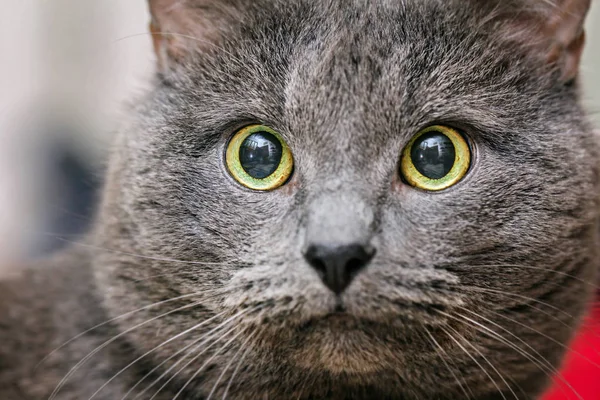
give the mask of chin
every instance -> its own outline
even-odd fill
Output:
[[[359,376],[365,377],[388,369],[401,367],[405,362],[401,347],[408,348],[407,342],[411,339],[407,337],[404,332],[395,330],[386,325],[363,319],[347,313],[338,311],[308,321],[289,330],[287,335],[279,331],[278,337],[278,344],[291,364],[303,370],[326,371],[334,375]]]

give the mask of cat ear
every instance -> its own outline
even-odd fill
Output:
[[[241,20],[241,4],[243,0],[148,0],[151,15],[150,30],[152,36],[154,48],[157,58],[159,69],[163,71],[176,64],[182,62],[185,58],[194,53],[209,51],[217,45],[226,32],[237,21]]]
[[[556,65],[561,70],[563,82],[569,82],[577,77],[585,40],[584,21],[592,0],[521,0],[525,3],[525,19],[518,18],[521,24],[525,23],[525,30],[533,35],[525,39],[531,41],[537,48],[542,50],[542,55],[548,63]]]

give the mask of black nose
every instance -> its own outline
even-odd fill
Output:
[[[375,254],[375,250],[359,244],[349,244],[351,245],[333,246],[311,245],[307,250],[304,255],[309,264],[318,272],[325,285],[336,294],[342,293],[348,286],[361,269],[365,267]]]

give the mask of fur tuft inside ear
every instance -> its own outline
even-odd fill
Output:
[[[157,58],[159,69],[164,70],[183,61],[186,57],[195,52],[205,52],[215,48],[226,33],[234,24],[242,19],[244,0],[148,0],[151,14],[150,31],[152,35],[154,48]]]

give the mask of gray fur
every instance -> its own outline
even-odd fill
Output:
[[[474,400],[513,398],[509,385],[519,399],[534,399],[547,387],[548,373],[557,367],[592,294],[598,268],[598,145],[581,107],[577,82],[563,82],[561,69],[551,67],[504,23],[491,17],[498,12],[497,2],[424,0],[367,2],[263,0],[244,5],[243,18],[232,20],[218,42],[165,67],[147,96],[132,110],[133,119],[117,136],[98,220],[86,247],[53,262],[58,272],[34,272],[54,283],[11,292],[5,297],[0,329],[0,399],[45,398],[73,365],[102,341],[170,310],[196,302],[200,305],[161,317],[123,335],[104,351],[90,359],[58,394],[59,399],[85,399],[124,366],[175,335],[221,312],[226,312],[198,330],[160,347],[112,381],[96,398],[117,400],[150,370],[230,316],[245,310],[246,314],[225,327],[234,329],[166,384],[158,399],[172,399],[190,378],[194,377],[179,399],[204,399],[224,372],[213,398],[222,398],[235,367],[239,366],[228,398],[315,399],[465,399],[464,386]],[[436,122],[461,128],[474,149],[473,165],[467,176],[452,188],[436,193],[417,190],[402,182],[397,171],[401,149],[416,132]],[[256,192],[241,187],[226,172],[223,153],[229,137],[237,129],[251,122],[265,123],[282,134],[293,151],[296,171],[287,185],[271,192]],[[303,251],[312,242],[340,244],[367,239],[378,252],[338,300],[302,257]],[[197,296],[162,304],[117,320],[63,348],[32,373],[33,363],[81,330],[145,305],[196,292]],[[10,311],[19,303],[31,304],[32,316],[25,322]],[[171,360],[134,390],[143,389],[171,364]],[[81,281],[64,280],[75,272],[82,275]],[[237,333],[230,346],[214,353]],[[445,350],[440,353],[426,332]],[[194,374],[208,360],[205,370]]]

